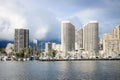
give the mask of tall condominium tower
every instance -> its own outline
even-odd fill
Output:
[[[90,21],[88,24],[84,25],[83,30],[83,49],[84,47],[85,51],[92,52],[95,51],[93,52],[98,53],[99,49],[98,42],[99,44],[98,30],[98,22],[96,21]]]
[[[83,28],[80,28],[77,33],[78,33],[77,37],[77,41],[78,49],[79,50],[83,48]]]
[[[62,50],[64,54],[65,52],[65,57],[69,51],[74,51],[75,49],[75,28],[73,24],[72,24],[68,21],[62,21],[61,24],[61,40]]]
[[[107,58],[109,56],[113,57],[120,52],[120,26],[119,25],[113,28],[113,32],[111,33],[105,33],[103,37],[103,50],[105,54],[106,52]]]
[[[113,38],[120,39],[120,25],[119,25],[115,27],[114,26],[113,33]]]
[[[20,52],[20,50],[22,50],[24,48],[29,47],[29,30],[27,29],[15,29],[15,34],[14,39],[15,37],[14,44],[15,52]]]
[[[75,33],[75,50],[78,50],[78,30],[76,28]]]

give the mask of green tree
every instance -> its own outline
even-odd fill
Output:
[[[24,53],[16,53],[16,57],[19,58],[24,58]]]
[[[48,52],[48,56],[51,57],[55,57],[57,53],[57,51],[53,49],[52,49]]]
[[[22,51],[21,49],[19,53],[16,53],[16,57],[19,58],[24,58],[25,57],[24,50],[23,48]]]
[[[117,55],[120,56],[120,54]]]
[[[57,53],[57,51],[56,50],[52,50],[53,57],[55,57]]]
[[[27,48],[22,49],[24,50],[24,53],[25,57],[30,57],[31,56],[30,52],[31,54],[30,50],[31,49],[27,47]]]
[[[0,53],[3,55],[7,55],[4,48],[0,48]]]

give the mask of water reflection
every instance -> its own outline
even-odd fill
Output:
[[[30,62],[0,62],[0,80],[120,80],[120,65],[120,61],[72,61],[64,62],[66,61],[54,62],[46,62],[32,61]]]

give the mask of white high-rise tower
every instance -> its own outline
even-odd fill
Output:
[[[99,41],[98,32],[99,34],[98,29],[98,22],[96,21],[90,21],[88,24],[84,25],[83,30],[83,47],[85,50],[85,51],[98,53],[99,49],[98,45]]]
[[[62,50],[65,55],[66,57],[67,55],[67,53],[75,50],[75,29],[74,25],[69,22],[71,21],[62,21],[61,26],[61,40]]]

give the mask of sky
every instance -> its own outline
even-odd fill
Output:
[[[81,28],[82,26],[92,20],[97,20],[99,23],[99,35],[101,38],[103,34],[106,33],[111,33],[114,26],[120,25],[120,0],[0,0],[0,40],[14,40],[14,32],[15,28],[22,28],[29,29],[30,33],[30,40],[36,39],[41,40],[45,40],[60,39],[60,35],[61,23],[62,20],[69,20],[75,27],[77,29]]]

